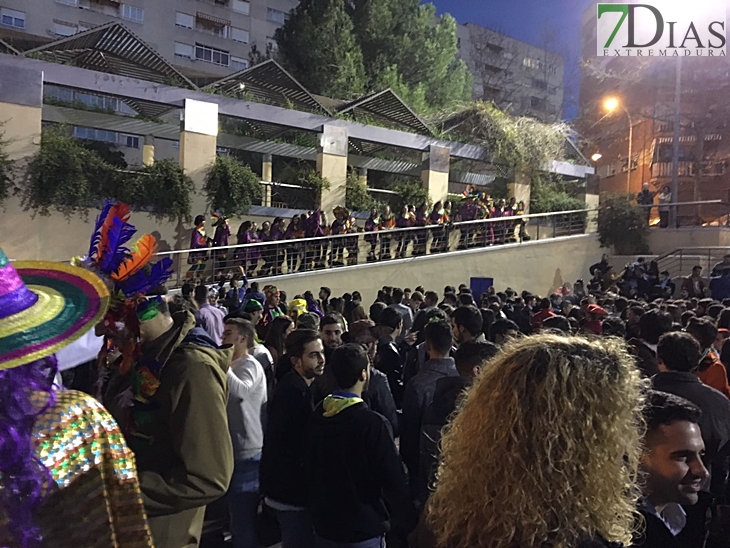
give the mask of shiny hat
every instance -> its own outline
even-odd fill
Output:
[[[110,295],[107,286],[97,275],[85,269],[58,262],[44,261],[18,261],[11,264],[4,252],[0,249],[0,370],[21,366],[51,355],[80,338],[100,321],[109,307]]]

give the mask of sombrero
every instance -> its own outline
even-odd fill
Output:
[[[103,317],[109,304],[110,296],[107,287],[99,277],[90,271],[63,263],[46,261],[19,261],[11,263],[0,249],[0,370],[14,368],[53,354],[81,337]]]

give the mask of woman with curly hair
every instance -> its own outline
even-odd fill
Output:
[[[442,459],[437,475],[436,488],[430,499],[418,537],[419,545],[446,548],[591,548],[631,542],[636,503],[639,493],[635,483],[643,424],[641,416],[644,399],[640,374],[623,344],[611,339],[590,340],[542,335],[519,340],[493,361],[467,395],[461,409],[442,439]]]

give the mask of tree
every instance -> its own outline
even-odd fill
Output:
[[[614,246],[619,255],[629,255],[649,252],[649,247],[647,242],[648,232],[648,227],[645,210],[631,202],[632,194],[605,194],[601,195],[598,219],[598,232],[600,236],[600,242],[602,247]]]
[[[285,25],[277,30],[275,35],[279,48],[279,55],[285,66],[309,91],[342,99],[350,99],[361,95],[365,90],[365,73],[362,51],[356,41],[353,24],[341,0],[311,0],[302,2],[292,13]]]
[[[242,165],[232,158],[227,156],[218,156],[215,162],[207,172],[203,190],[206,195],[208,206],[213,210],[220,210],[225,217],[247,214],[252,204],[252,199],[260,199],[262,194],[260,182],[260,178],[246,165]]]
[[[150,216],[159,220],[165,219],[174,222],[182,221],[187,222],[191,221],[192,202],[192,196],[195,192],[195,186],[192,180],[177,163],[170,159],[166,159],[157,162],[140,170],[136,179],[144,189],[144,194],[137,198],[136,202],[140,207],[145,208]]]
[[[540,173],[532,178],[530,190],[530,213],[543,213],[578,210],[585,208],[585,202],[576,196],[576,188],[575,183],[567,183],[558,175],[544,173]]]
[[[265,50],[263,52],[258,48],[257,44],[253,43],[250,48],[248,59],[249,67],[253,67],[262,63],[269,59],[274,58],[273,51],[273,46],[271,43],[267,43]]]
[[[352,0],[346,3],[341,0],[304,0],[276,35],[281,61],[307,88],[315,92],[343,99],[359,96],[366,91],[378,91],[390,87],[415,110],[421,112],[440,108],[471,98],[471,76],[464,63],[457,59],[456,21],[449,15],[437,18],[433,4],[419,5],[418,0]]]
[[[6,148],[8,143],[4,138],[2,133],[0,133],[0,204],[9,197],[14,186],[13,181],[14,163],[10,158],[6,151]]]
[[[346,207],[352,211],[368,211],[375,206],[375,202],[368,191],[367,184],[361,181],[356,173],[352,172],[348,174],[346,182]]]
[[[398,214],[404,205],[412,205],[417,208],[425,203],[430,207],[432,204],[427,189],[425,189],[420,181],[408,180],[403,179],[394,185],[393,190],[397,193],[395,206],[395,210]]]

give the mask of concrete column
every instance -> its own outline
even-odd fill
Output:
[[[12,72],[0,77],[0,136],[5,143],[3,148],[10,160],[14,161],[15,175],[17,177],[24,173],[28,163],[38,153],[41,143],[43,92],[43,78],[42,71],[24,68],[14,68]],[[49,229],[52,219],[59,217],[55,214],[51,217],[37,216],[31,220],[31,213],[24,211],[20,199],[15,196],[11,196],[2,204],[4,212],[0,217],[0,244],[7,256],[13,259],[46,259],[55,258],[48,243],[54,240],[53,236],[59,234],[59,229],[68,231],[68,224],[56,220],[55,226]],[[48,244],[48,250],[44,249]]]
[[[262,181],[271,182],[273,179],[273,158],[271,154],[264,154],[262,162]]]
[[[530,178],[523,170],[515,169],[515,181],[508,183],[508,188],[509,196],[515,198],[518,204],[521,200],[525,205],[525,214],[529,214],[530,210],[529,206],[530,204]]]
[[[144,166],[150,166],[154,164],[155,158],[155,149],[154,138],[151,134],[144,137],[143,153],[143,157],[142,161]]]
[[[360,167],[362,168],[357,168],[357,174],[360,182],[365,185],[367,186],[368,180],[368,168],[364,168]]]
[[[332,210],[337,206],[344,206],[346,197],[347,162],[348,152],[348,136],[346,128],[337,126],[325,125],[320,136],[320,145],[317,156],[317,170],[319,174],[330,182],[330,189],[323,191],[319,201],[321,210],[327,214],[328,219],[332,219]]]
[[[450,149],[434,145],[430,145],[428,151],[423,154],[423,165],[421,175],[422,182],[429,194],[430,199],[433,203],[446,200],[448,193],[450,158]]]
[[[205,197],[202,191],[205,177],[208,169],[215,161],[216,157],[218,126],[218,104],[186,99],[182,116],[180,138],[180,145],[179,164],[195,183],[196,192],[193,196],[192,215],[204,214],[206,208]]]
[[[264,154],[262,161],[262,181],[267,182],[272,182],[273,178],[273,158],[271,154]],[[271,207],[272,199],[272,189],[271,185],[262,185],[262,205],[266,207]]]
[[[13,71],[12,77],[9,75],[0,82],[0,132],[6,142],[5,150],[11,159],[21,164],[29,160],[37,153],[41,143],[43,92],[43,79],[41,70],[18,68]]]

